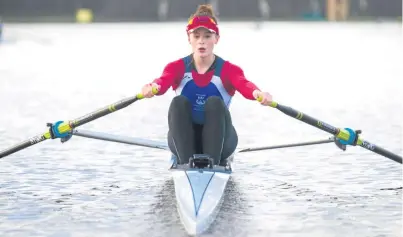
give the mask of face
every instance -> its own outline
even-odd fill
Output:
[[[195,56],[203,58],[210,56],[213,52],[214,47],[218,42],[219,36],[214,33],[211,33],[211,32],[204,28],[198,28],[193,32],[188,35],[188,39],[190,44],[192,48],[192,50]]]

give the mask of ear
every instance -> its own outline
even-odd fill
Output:
[[[190,39],[190,34],[188,33],[187,35],[189,44],[191,44]]]
[[[215,45],[216,44],[219,42],[220,36],[219,35],[215,35],[216,39]]]

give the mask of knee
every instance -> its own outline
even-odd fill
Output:
[[[223,101],[220,97],[216,96],[210,96],[206,101],[205,105],[205,109],[206,111],[211,110],[215,110],[219,109],[220,110],[226,107]]]
[[[172,99],[171,106],[174,106],[174,108],[187,108],[191,106],[190,102],[185,96],[179,95],[177,96]]]

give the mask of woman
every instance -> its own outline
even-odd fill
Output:
[[[216,18],[213,14],[212,5],[200,5],[195,13],[191,16],[186,29],[189,43],[192,49],[192,54],[167,64],[160,78],[156,79],[142,88],[143,95],[148,98],[153,97],[152,88],[158,89],[157,95],[163,95],[171,86],[177,95],[171,102],[168,114],[168,144],[172,152],[177,156],[179,164],[188,163],[189,159],[194,154],[206,154],[213,158],[216,165],[226,165],[226,159],[235,151],[238,141],[237,133],[232,124],[231,116],[228,108],[235,91],[240,92],[246,99],[253,100],[262,97],[261,104],[268,105],[272,99],[271,95],[260,91],[256,85],[246,79],[241,68],[221,58],[213,53],[214,45],[217,44],[220,36]]]

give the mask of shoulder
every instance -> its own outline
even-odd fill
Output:
[[[167,63],[166,66],[170,66],[170,67],[174,66],[172,67],[178,66],[182,64],[183,66],[184,62],[183,58],[179,58],[179,59],[174,60]]]
[[[165,66],[165,69],[163,70],[168,71],[166,70],[170,71],[174,71],[183,70],[185,69],[184,57],[168,62]]]
[[[227,60],[224,60],[223,69],[223,73],[224,73],[228,75],[243,75],[243,69],[238,65]]]

